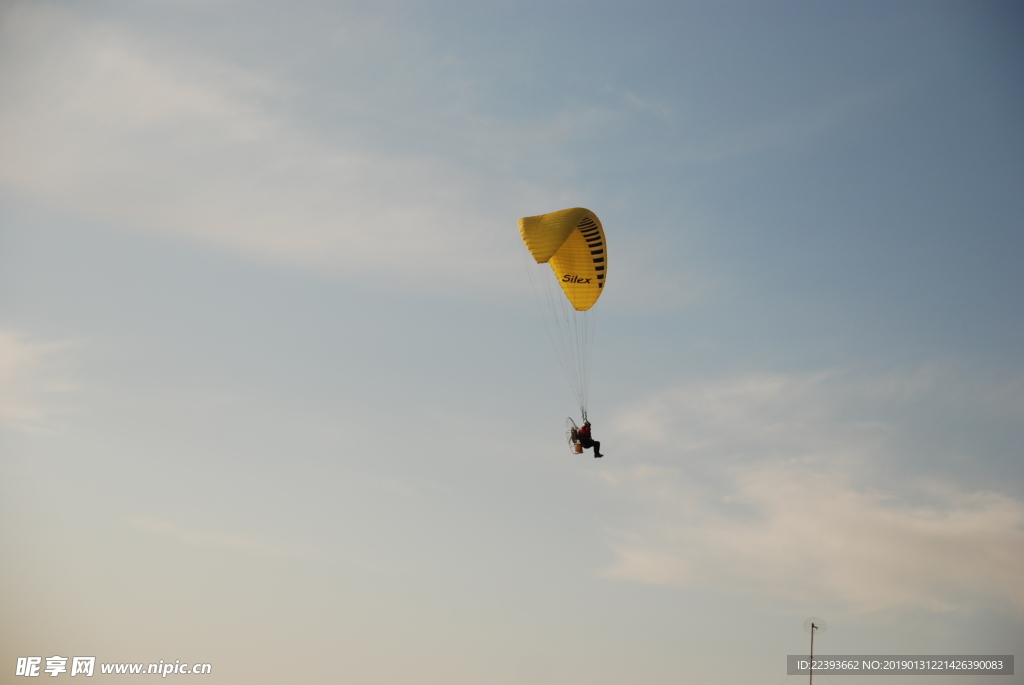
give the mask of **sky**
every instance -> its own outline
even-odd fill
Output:
[[[347,682],[373,684],[787,683],[786,654],[807,654],[806,617],[825,619],[814,650],[820,654],[1024,654],[1024,229],[1024,11],[1014,2],[357,2],[202,0],[1,1],[0,6],[0,454],[0,669],[27,657],[96,656],[97,663],[211,663],[207,683]],[[599,214],[609,243],[609,283],[597,307],[589,413],[606,458],[568,452],[562,424],[578,410],[534,302],[516,219],[578,205]],[[1024,683],[1018,676],[944,676],[942,683]],[[896,677],[835,676],[824,681],[885,685]]]

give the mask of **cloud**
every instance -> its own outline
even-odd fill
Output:
[[[263,260],[336,273],[394,269],[393,278],[486,271],[494,262],[493,235],[507,227],[496,224],[495,214],[484,210],[494,191],[475,171],[433,156],[351,145],[313,133],[313,128],[284,114],[293,91],[282,79],[188,51],[119,26],[88,20],[51,5],[21,3],[7,7],[0,30],[0,88],[6,93],[0,105],[0,184],[17,193],[86,217],[116,222],[129,229],[161,232]]]
[[[848,400],[835,388],[842,380],[834,373],[821,373],[805,376],[763,375],[724,379],[668,389],[619,412],[612,426],[614,432],[640,449],[648,449],[652,446],[669,447],[675,453],[729,461],[829,454],[833,457],[859,457],[878,447],[887,429],[885,425],[869,417],[839,422],[832,420]]]
[[[44,404],[43,397],[53,393],[67,391],[71,386],[48,379],[44,362],[46,357],[65,346],[61,344],[28,342],[23,337],[11,332],[0,330],[0,422],[21,430],[38,430],[45,427],[53,409]]]
[[[310,560],[332,558],[368,576],[391,577],[402,574],[402,569],[372,553],[348,547],[344,549],[331,551],[310,545],[270,540],[260,536],[224,533],[215,531],[190,528],[173,522],[147,517],[131,517],[126,522],[130,528],[171,540],[192,547],[230,550],[260,557],[289,557]]]
[[[160,535],[190,546],[203,547],[217,547],[239,550],[258,555],[284,555],[289,552],[283,547],[263,540],[242,535],[234,535],[215,532],[190,529],[173,523],[149,518],[134,518],[127,521],[131,527],[139,530]]]
[[[607,578],[657,584],[722,587],[754,593],[810,608],[823,606],[853,614],[919,609],[946,611],[999,607],[1024,615],[1024,504],[1008,494],[984,490],[965,490],[941,481],[941,474],[929,474],[930,481],[907,486],[882,480],[875,459],[900,459],[889,438],[900,429],[895,422],[857,418],[857,402],[865,398],[890,406],[943,389],[942,373],[924,372],[855,381],[837,373],[792,377],[778,375],[730,379],[668,390],[621,414],[616,439],[633,440],[634,449],[666,451],[672,458],[658,464],[638,463],[605,472],[606,481],[632,512],[611,532],[616,562],[602,572]]]
[[[850,613],[869,613],[892,609],[921,608],[937,611],[1006,605],[1024,616],[1019,590],[1024,583],[1024,503],[998,493],[946,493],[943,503],[914,507],[892,496],[855,487],[847,474],[824,471],[803,460],[780,464],[735,469],[723,503],[743,511],[729,516],[704,500],[701,490],[670,470],[636,469],[618,481],[651,506],[642,522],[612,545],[618,561],[602,573],[607,577],[655,584],[708,585],[747,590],[788,600],[828,603]]]

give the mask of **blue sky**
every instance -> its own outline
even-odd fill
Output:
[[[265,3],[261,2],[5,2],[0,10],[0,460],[2,470],[1,656],[96,655],[99,661],[209,661],[215,682],[786,683],[785,656],[806,649],[803,619],[818,614],[830,624],[817,649],[840,654],[1018,654],[1024,625],[1024,404],[1022,274],[1024,57],[1020,10],[1011,3]],[[575,205],[597,211],[609,236],[609,285],[598,306],[590,411],[606,460],[568,454],[561,425],[575,405],[530,294],[516,219]]]

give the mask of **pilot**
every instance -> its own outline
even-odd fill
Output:
[[[600,453],[600,442],[596,441],[592,439],[590,422],[585,420],[582,427],[578,429],[577,434],[578,440],[583,448],[589,448],[593,447],[595,458],[602,458],[604,455]]]

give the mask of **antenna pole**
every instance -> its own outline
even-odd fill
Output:
[[[810,656],[809,673],[809,685],[813,685],[813,651],[814,635],[816,631],[817,627],[812,621],[810,630],[811,636]]]

